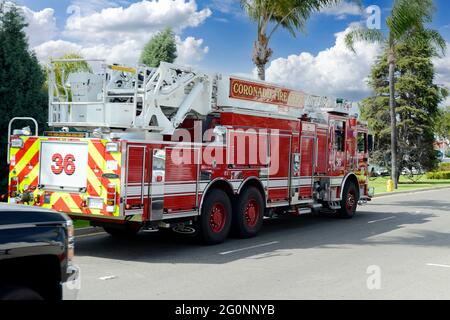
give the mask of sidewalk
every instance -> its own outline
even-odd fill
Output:
[[[430,191],[437,190],[446,189],[450,189],[450,185],[446,185],[448,186],[443,186],[428,188],[420,188],[411,190],[394,192],[387,192],[376,194],[375,194],[374,198],[397,195],[406,194],[410,194],[414,193]]]

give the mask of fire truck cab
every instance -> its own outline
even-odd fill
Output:
[[[74,219],[83,219],[102,227],[112,235],[134,234],[143,229],[173,228],[176,232],[195,233],[207,244],[223,242],[231,232],[243,238],[255,236],[261,229],[264,218],[285,214],[300,215],[310,213],[314,210],[328,210],[343,218],[352,218],[359,203],[370,201],[371,195],[368,185],[369,136],[367,125],[350,114],[353,105],[345,100],[315,96],[263,82],[219,74],[208,74],[186,67],[163,63],[156,69],[143,66],[132,68],[107,64],[103,61],[87,61],[91,66],[90,72],[75,72],[65,75],[62,65],[80,62],[76,60],[54,60],[49,85],[49,125],[53,130],[40,136],[27,130],[12,130],[15,119],[10,122],[8,157],[10,168],[8,202],[51,208],[68,214]]]

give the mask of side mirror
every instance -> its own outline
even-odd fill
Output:
[[[368,137],[368,151],[371,152],[374,150],[374,142],[373,135],[369,134]]]

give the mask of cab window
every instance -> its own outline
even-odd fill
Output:
[[[335,143],[335,147],[336,151],[344,152],[345,150],[345,122],[341,121],[336,121],[335,124],[335,140],[334,138]]]
[[[367,142],[367,134],[365,133],[360,132],[359,134],[358,132],[358,152],[361,153],[365,153],[368,151],[367,148],[368,147]]]

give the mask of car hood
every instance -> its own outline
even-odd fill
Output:
[[[22,205],[0,204],[0,226],[23,224],[36,223],[42,224],[43,223],[64,223],[70,219],[67,215],[52,210]]]

